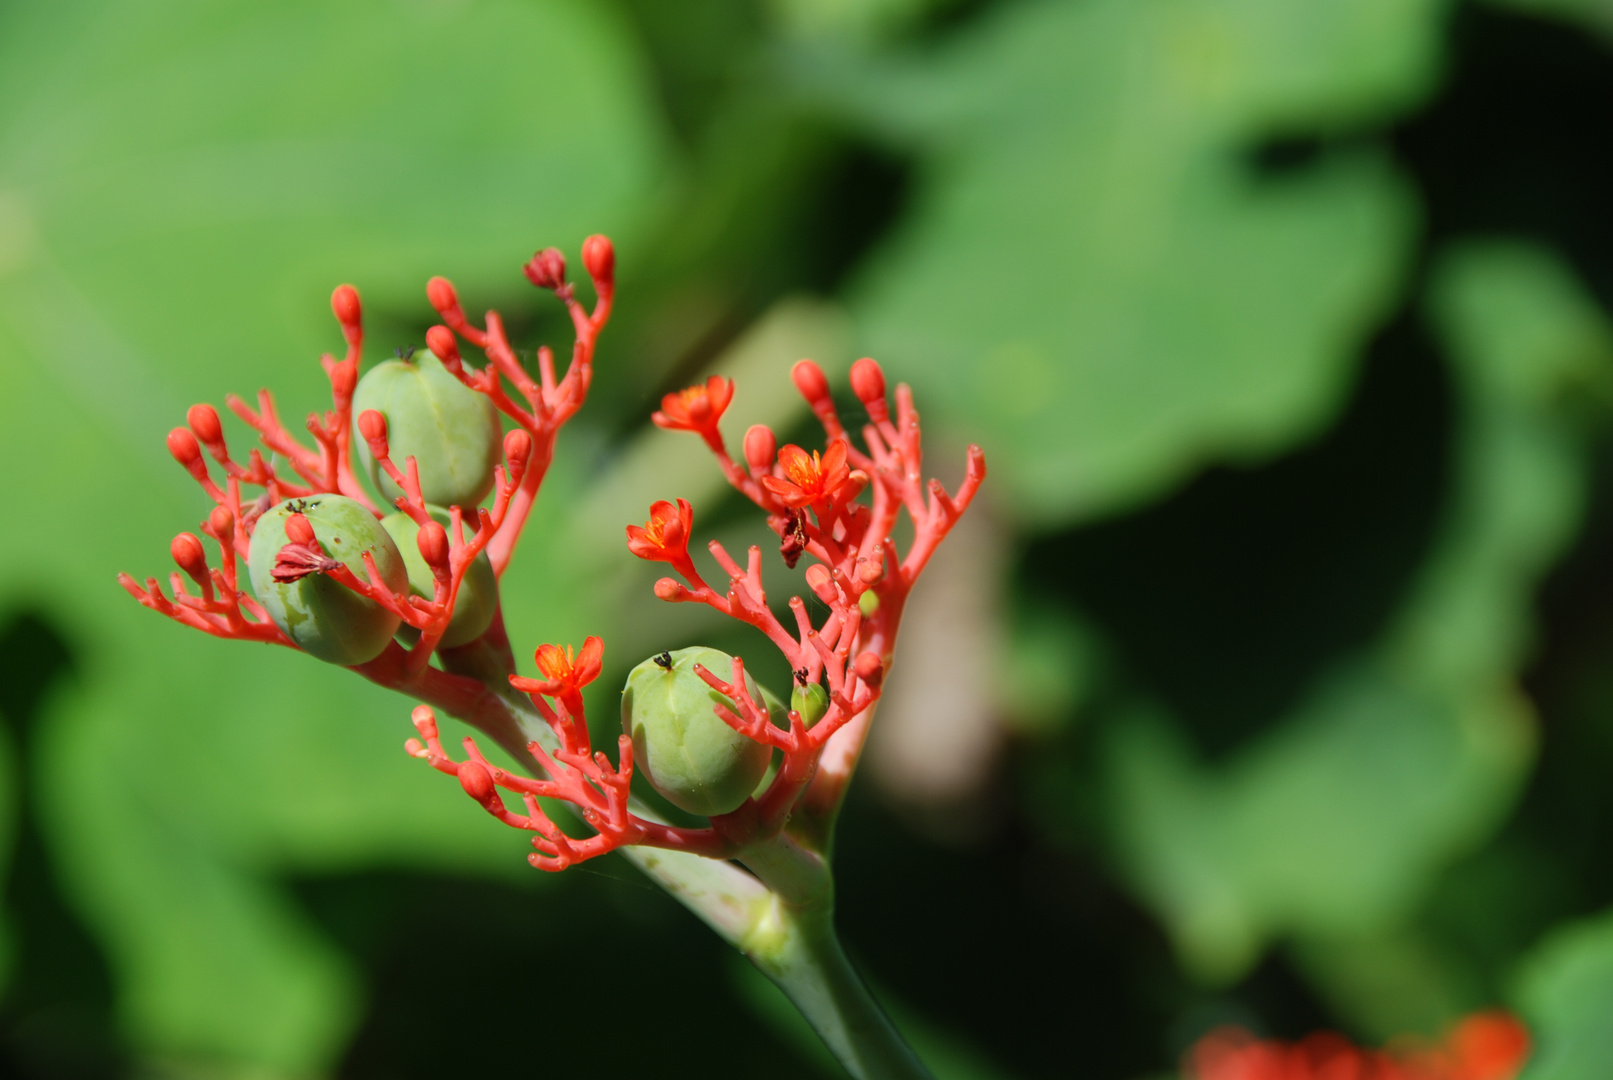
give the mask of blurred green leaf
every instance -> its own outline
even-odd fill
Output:
[[[168,573],[167,539],[200,519],[206,502],[163,452],[162,437],[189,402],[275,383],[288,421],[321,404],[323,379],[313,357],[341,345],[326,300],[335,283],[353,280],[366,298],[372,360],[431,317],[422,289],[431,272],[453,275],[471,309],[518,297],[522,309],[541,303],[516,272],[533,248],[607,230],[627,241],[652,207],[664,142],[625,28],[593,4],[372,0],[346,6],[297,3],[260,7],[194,2],[13,6],[0,15],[0,433],[10,499],[41,511],[0,528],[0,598],[37,607],[80,650],[81,688],[56,710],[41,749],[47,833],[73,896],[109,948],[121,989],[120,1015],[136,1048],[165,1059],[298,1074],[322,1068],[340,1048],[357,1009],[352,973],[274,884],[279,874],[379,863],[525,875],[522,837],[498,830],[400,752],[409,703],[290,652],[206,640],[135,606],[112,581],[117,569]]]
[[[862,118],[920,155],[920,178],[911,213],[850,295],[870,352],[893,363],[924,368],[924,400],[989,452],[994,478],[1026,519],[1050,523],[1105,511],[1155,495],[1209,460],[1266,456],[1317,430],[1332,414],[1351,377],[1351,361],[1398,291],[1417,217],[1408,187],[1377,152],[1327,153],[1304,167],[1261,176],[1251,150],[1273,136],[1324,134],[1403,108],[1429,90],[1437,71],[1444,0],[1387,0],[1317,5],[1267,0],[1087,0],[1008,5],[947,47],[887,64],[874,79],[835,69],[823,76]]]
[[[1613,914],[1607,914],[1554,932],[1527,958],[1520,973],[1518,999],[1538,1047],[1522,1080],[1602,1080],[1613,1060]]]
[[[1491,242],[1456,248],[1438,262],[1432,278],[1429,312],[1448,349],[1461,405],[1454,490],[1440,538],[1399,614],[1376,647],[1338,667],[1281,728],[1218,768],[1197,761],[1166,716],[1135,716],[1115,733],[1110,763],[1116,847],[1128,876],[1166,922],[1184,959],[1203,976],[1222,980],[1244,973],[1272,939],[1290,934],[1327,941],[1386,932],[1416,903],[1439,867],[1486,836],[1507,811],[1532,758],[1533,716],[1515,681],[1528,652],[1534,588],[1574,533],[1584,504],[1589,466],[1581,428],[1563,395],[1609,377],[1613,334],[1569,271],[1547,251]]]

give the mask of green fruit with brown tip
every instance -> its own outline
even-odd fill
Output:
[[[355,424],[353,443],[373,483],[390,503],[403,493],[370,455],[368,443],[357,430],[357,419],[367,410],[376,410],[386,418],[389,457],[400,472],[407,474],[406,460],[412,455],[416,460],[422,496],[428,504],[473,508],[490,492],[501,451],[501,426],[495,406],[487,396],[467,388],[428,350],[419,350],[410,359],[387,360],[364,373],[355,391],[352,408]]]
[[[658,792],[681,810],[708,817],[729,813],[739,808],[755,789],[770,764],[771,748],[736,731],[715,714],[715,707],[722,703],[743,717],[733,702],[707,685],[692,669],[699,663],[725,682],[731,678],[732,658],[721,651],[704,647],[692,647],[650,658],[631,670],[624,688],[622,710],[624,731],[632,738],[635,764]],[[758,686],[747,674],[747,685],[753,699],[763,700],[773,718],[782,714],[783,707],[776,697]]]
[[[290,582],[276,582],[271,575],[279,552],[287,544],[286,523],[294,513],[301,513],[309,522],[324,554],[346,565],[361,581],[369,578],[361,556],[370,552],[383,582],[396,594],[407,591],[408,577],[403,557],[389,534],[366,507],[350,498],[332,494],[318,494],[281,502],[258,517],[252,533],[248,569],[253,591],[275,624],[301,649],[327,662],[350,666],[365,663],[381,654],[401,623],[398,616],[322,573],[314,572]]]
[[[492,623],[499,602],[497,578],[485,550],[473,560],[460,585],[449,624],[439,643],[442,647],[453,647],[466,644],[481,636]],[[417,539],[419,527],[405,511],[398,511],[381,519],[380,525],[393,537],[406,566],[410,590],[416,595],[431,599],[435,594],[436,580],[431,568],[420,553]],[[421,632],[404,622],[398,627],[397,638],[406,645],[413,645]],[[427,506],[431,517],[446,529],[450,529],[450,512],[439,507]],[[467,536],[471,535],[474,519],[466,527]]]

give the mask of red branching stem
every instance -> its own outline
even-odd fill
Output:
[[[609,320],[614,294],[614,255],[588,258],[589,249],[611,251],[607,239],[592,236],[585,244],[585,261],[594,285],[597,300],[591,313],[582,307],[564,276],[564,263],[552,249],[538,253],[525,269],[535,285],[552,290],[565,303],[576,333],[571,360],[564,375],[556,381],[552,354],[546,348],[538,351],[539,379],[535,382],[522,366],[505,333],[502,321],[496,312],[487,312],[484,329],[469,323],[452,284],[442,277],[428,282],[428,298],[445,324],[428,332],[428,342],[445,365],[464,385],[483,393],[529,437],[519,485],[510,498],[507,520],[489,542],[488,553],[496,574],[502,575],[550,465],[557,433],[584,403],[592,378],[592,363],[598,334]],[[458,353],[456,335],[483,352],[490,363],[480,370],[467,367]],[[526,403],[524,408],[505,391],[502,381],[507,380]]]

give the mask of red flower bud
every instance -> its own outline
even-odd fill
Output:
[[[171,552],[176,564],[200,586],[209,579],[203,546],[195,535],[188,533],[181,533],[176,536],[171,544]]]
[[[838,591],[833,583],[832,576],[828,568],[820,564],[814,564],[806,569],[805,578],[807,583],[817,597],[827,604],[835,604],[839,598]]]
[[[189,430],[182,428],[174,428],[167,437],[167,448],[177,462],[189,469],[200,460],[201,453],[196,439]]]
[[[765,471],[771,468],[776,452],[776,440],[773,432],[766,425],[758,424],[752,426],[746,433],[743,446],[746,459],[752,470]]]
[[[876,361],[866,357],[857,361],[851,368],[850,381],[855,394],[865,405],[872,406],[874,402],[884,403],[886,391],[885,380],[882,370]]]
[[[431,566],[442,566],[447,564],[449,557],[449,540],[446,531],[440,523],[431,520],[419,529],[416,540],[422,558]]]
[[[388,432],[388,425],[385,416],[377,410],[367,409],[360,414],[358,421],[360,432],[367,441],[373,442],[386,439]]]
[[[592,278],[602,282],[612,282],[614,277],[615,259],[613,245],[608,237],[595,234],[585,240],[582,249],[582,257],[586,269]]]
[[[193,405],[187,412],[187,424],[200,442],[212,448],[220,444],[222,437],[220,418],[213,407],[204,403]]]
[[[460,306],[454,286],[445,278],[436,275],[428,281],[427,288],[428,301],[449,323],[459,321],[450,317],[450,313],[457,313],[462,320]],[[428,344],[430,338],[428,333]]]
[[[503,447],[506,458],[513,470],[522,470],[532,453],[532,442],[528,432],[518,428],[507,433],[504,438]]]
[[[223,506],[215,506],[209,515],[208,526],[216,538],[228,538],[232,536],[234,525],[234,516],[228,508]]]
[[[338,320],[345,328],[359,324],[362,316],[360,299],[357,291],[352,285],[344,284],[337,287],[332,294],[331,303],[333,312]]]
[[[458,350],[457,339],[452,330],[446,326],[436,325],[426,331],[426,341],[428,349],[451,371],[458,372],[462,367],[462,360]]]
[[[872,688],[878,688],[882,681],[884,673],[884,666],[878,655],[870,651],[864,651],[857,656],[854,662],[854,670],[858,678]]]
[[[792,369],[792,378],[799,391],[808,402],[815,407],[820,403],[829,400],[829,387],[824,373],[816,363],[807,358],[797,362]]]
[[[523,266],[523,272],[530,282],[537,287],[549,290],[556,290],[565,284],[566,265],[564,258],[558,249],[550,247],[537,252],[529,262]]]
[[[495,797],[495,785],[490,775],[484,766],[475,761],[465,761],[458,766],[458,778],[464,790],[472,799],[481,804],[486,805]]]

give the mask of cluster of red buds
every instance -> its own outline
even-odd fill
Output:
[[[1212,1032],[1200,1040],[1189,1053],[1183,1069],[1187,1080],[1514,1080],[1530,1055],[1530,1040],[1527,1030],[1514,1017],[1499,1011],[1472,1015],[1459,1022],[1439,1045],[1426,1046],[1413,1043],[1380,1051],[1359,1048],[1334,1033],[1318,1033],[1295,1043],[1259,1040],[1242,1029],[1227,1028]]]
[[[595,339],[610,315],[615,260],[609,241],[596,235],[582,249],[598,300],[589,312],[576,298],[559,251],[540,251],[523,269],[529,281],[564,301],[576,332],[571,364],[557,380],[550,350],[538,350],[536,379],[523,367],[493,311],[480,328],[469,323],[450,282],[433,277],[426,292],[443,323],[428,330],[426,362],[388,361],[358,377],[363,340],[359,296],[350,285],[337,288],[331,304],[348,346],[345,359],[321,358],[332,387],[333,409],[306,422],[315,447],[300,444],[281,423],[266,390],[255,409],[232,396],[226,404],[257,433],[269,455],[253,448],[244,465],[230,455],[216,410],[198,404],[168,437],[169,449],[217,504],[201,528],[219,547],[219,566],[210,566],[200,538],[184,532],[173,541],[172,556],[198,592],[172,573],[170,598],[155,578],[119,580],[140,603],[208,634],[296,647],[419,699],[409,752],[459,779],[464,791],[500,821],[535,834],[532,864],[554,871],[625,845],[647,845],[722,859],[778,836],[793,817],[828,828],[860,752],[888,669],[906,598],[937,546],[967,508],[986,472],[981,450],[970,446],[964,478],[955,495],[922,475],[921,427],[908,386],[897,386],[893,416],[882,371],[870,358],[853,365],[850,385],[868,413],[860,450],[851,443],[818,365],[801,360],[792,377],[827,435],[822,451],[784,446],[761,424],[745,433],[742,466],[730,456],[718,426],[735,388],[723,377],[664,397],[655,424],[701,435],[730,483],[765,512],[787,567],[807,557],[806,584],[828,611],[816,625],[801,596],[789,598],[788,628],[767,604],[759,546],[740,564],[715,540],[706,546],[727,581],[714,588],[690,556],[694,512],[685,500],[655,503],[645,524],[626,527],[629,551],[673,570],[654,587],[662,601],[702,603],[758,629],[781,651],[795,677],[788,707],[754,682],[741,659],[704,648],[664,653],[638,666],[624,694],[624,727],[615,764],[591,746],[581,690],[600,674],[604,643],[590,636],[580,651],[545,644],[535,651],[541,679],[515,676],[496,588],[549,465],[558,431],[583,403],[590,385]],[[455,761],[441,748],[435,708],[460,717],[535,765],[533,778],[496,767],[466,738],[467,759]],[[667,800],[710,821],[700,828],[668,825],[630,801],[635,766]],[[567,803],[593,832],[573,838],[546,815],[540,797]],[[547,730],[534,739],[512,710],[512,690],[524,692]],[[385,513],[359,483],[355,453],[376,489],[391,497],[397,512]],[[892,534],[904,510],[912,522],[912,541],[901,552]],[[461,358],[461,340],[481,350],[489,361],[478,370]],[[499,789],[517,794],[526,813],[511,812]],[[240,588],[240,559],[247,562],[253,595]],[[500,440],[499,412],[513,425]]]

